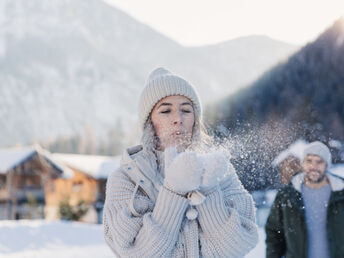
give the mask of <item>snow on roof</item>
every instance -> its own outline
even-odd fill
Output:
[[[44,157],[51,165],[62,173],[64,178],[68,178],[73,176],[72,171],[68,168],[61,165],[53,161],[50,157],[50,153],[42,148],[38,145],[31,145],[33,146],[20,147],[8,148],[4,149],[0,149],[0,174],[6,174],[9,170],[13,169],[33,156],[38,153]]]
[[[10,170],[14,168],[24,161],[28,159],[32,156],[37,152],[36,148],[33,146],[29,146],[31,147],[19,148],[15,148],[1,149],[0,152],[0,173],[5,174]]]
[[[342,163],[340,164],[335,164],[329,169],[331,173],[344,178],[344,164]]]
[[[308,143],[305,141],[301,139],[299,139],[292,144],[285,150],[280,153],[272,162],[272,166],[275,167],[276,167],[289,156],[293,156],[299,158],[301,161],[303,158],[303,152]]]
[[[113,157],[107,156],[86,155],[74,154],[69,154],[55,153],[51,154],[53,159],[65,165],[78,170],[87,174],[97,179],[106,178],[108,177],[110,173],[119,168],[120,164],[120,156]]]
[[[333,140],[333,139],[329,141],[329,145],[330,147],[335,148],[339,150],[341,150],[343,146],[341,145],[343,145],[340,141],[336,140]]]

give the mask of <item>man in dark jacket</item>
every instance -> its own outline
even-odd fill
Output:
[[[270,214],[265,227],[266,233],[266,257],[307,258],[344,258],[344,180],[329,173],[327,169],[331,166],[331,155],[327,146],[320,142],[313,142],[306,147],[304,151],[304,157],[302,165],[303,172],[294,176],[289,184],[280,189],[271,208]]]

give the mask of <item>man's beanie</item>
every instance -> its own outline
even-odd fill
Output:
[[[151,72],[147,80],[145,87],[142,92],[140,97],[139,104],[139,120],[140,128],[143,130],[146,122],[152,110],[157,103],[162,99],[168,96],[176,95],[180,95],[184,96],[188,98],[192,101],[194,109],[196,115],[200,120],[201,116],[201,105],[197,94],[195,90],[189,82],[178,76],[173,74],[169,71],[163,68],[157,68]]]
[[[315,155],[320,157],[324,159],[327,164],[327,167],[330,167],[332,162],[331,154],[329,148],[324,144],[318,141],[316,141],[307,145],[304,151],[303,155],[304,159],[308,156],[306,155]]]

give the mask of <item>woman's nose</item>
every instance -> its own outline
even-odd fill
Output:
[[[174,125],[181,124],[182,124],[182,118],[180,113],[179,112],[175,112],[175,114],[173,116],[173,123]]]

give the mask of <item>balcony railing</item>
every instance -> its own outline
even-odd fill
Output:
[[[27,200],[29,196],[32,196],[34,199],[39,200],[44,200],[45,198],[45,193],[44,189],[37,189],[29,188],[26,188],[22,189],[16,189],[14,192],[14,197],[18,200]]]

